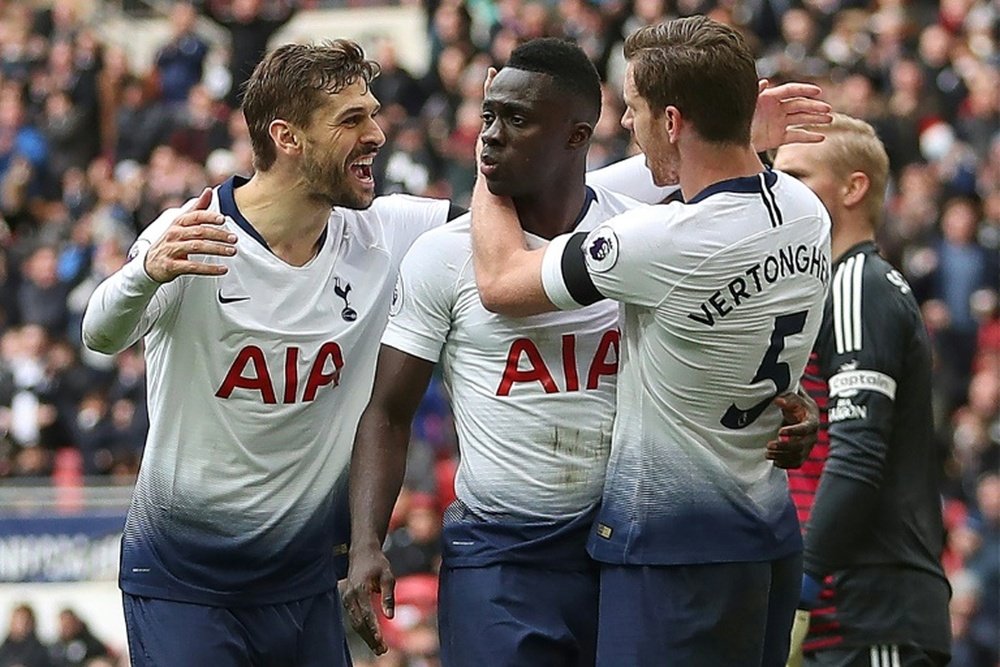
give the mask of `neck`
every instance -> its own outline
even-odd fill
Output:
[[[865,215],[850,211],[843,211],[834,224],[831,242],[831,257],[833,262],[838,261],[851,248],[865,241],[874,241],[875,236],[873,227]]]
[[[764,170],[764,165],[750,146],[746,146],[708,142],[697,138],[689,138],[681,148],[682,154],[690,157],[681,159],[678,171],[680,187],[685,200],[689,200],[709,186],[719,182],[735,178],[755,175]]]
[[[553,186],[544,188],[535,193],[513,197],[513,201],[523,229],[542,238],[551,239],[570,230],[580,213],[586,199],[585,173],[581,167],[578,173],[557,179]]]
[[[276,168],[266,172],[258,172],[243,186],[235,190],[234,197],[241,214],[250,222],[276,255],[292,265],[301,266],[310,260],[316,252],[316,246],[325,228],[331,212],[329,204],[307,196],[297,184],[293,175],[280,173]]]

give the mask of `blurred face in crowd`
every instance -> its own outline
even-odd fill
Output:
[[[974,242],[978,218],[975,208],[971,202],[965,199],[957,198],[946,203],[941,222],[943,235],[948,242],[958,245],[966,245]]]
[[[495,76],[482,104],[482,144],[481,171],[491,192],[497,195],[514,197],[538,193],[555,177],[563,173],[569,154],[566,149],[574,131],[574,123],[564,97],[556,90],[549,75],[506,67]]]
[[[20,606],[13,610],[10,622],[9,635],[12,639],[23,639],[33,634],[35,630],[35,625],[33,612],[28,607]]]
[[[313,112],[309,125],[299,132],[301,143],[300,176],[311,196],[334,205],[356,208],[367,208],[375,197],[375,183],[372,171],[372,161],[377,151],[385,142],[385,135],[374,119],[380,105],[364,81],[356,81],[337,93],[330,95],[328,100]]]

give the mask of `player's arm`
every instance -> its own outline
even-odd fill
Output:
[[[380,595],[383,612],[391,619],[394,612],[394,579],[389,563],[382,550],[393,506],[402,486],[412,419],[430,381],[435,363],[406,353],[383,344],[380,349],[372,397],[360,420],[352,455],[349,481],[352,537],[347,583],[342,592],[344,606],[350,623],[376,654],[383,654],[387,649],[371,606],[372,594]]]
[[[115,353],[127,348],[147,332],[174,293],[164,294],[162,287],[182,275],[223,275],[227,270],[225,265],[191,260],[189,255],[206,255],[229,257],[235,254],[236,236],[222,227],[225,219],[221,214],[206,210],[212,199],[212,189],[206,189],[184,212],[179,215],[161,232],[156,221],[150,227],[151,234],[140,237],[130,254],[132,260],[98,286],[88,303],[82,326],[83,342],[91,349],[105,353]]]
[[[487,310],[509,316],[524,316],[557,310],[547,296],[542,286],[542,260],[545,248],[528,250],[512,199],[505,197],[499,197],[490,193],[483,178],[479,176],[475,184],[471,205],[472,219],[472,242],[476,282],[482,303]]]
[[[762,80],[753,119],[751,142],[757,151],[773,150],[786,143],[815,143],[823,140],[823,134],[805,129],[800,126],[829,124],[832,120],[830,105],[818,98],[822,89],[814,84],[798,83],[788,83],[773,87],[766,80]],[[657,186],[654,182],[644,156],[640,154],[587,173],[587,180],[589,184],[603,187],[648,204],[662,203],[677,191],[679,186]]]
[[[813,591],[817,594],[823,577],[844,565],[860,540],[869,533],[875,520],[892,427],[897,378],[904,362],[906,325],[910,317],[890,291],[893,287],[881,276],[867,275],[862,289],[842,273],[850,269],[846,262],[838,271],[826,310],[818,347],[823,373],[828,377],[830,401],[828,406],[830,448],[815,499],[805,537],[803,600]]]

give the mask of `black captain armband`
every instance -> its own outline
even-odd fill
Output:
[[[605,298],[598,290],[594,284],[587,268],[583,245],[589,235],[585,232],[578,232],[571,235],[564,247],[561,260],[561,271],[566,288],[572,298],[579,304],[584,306],[592,304]]]

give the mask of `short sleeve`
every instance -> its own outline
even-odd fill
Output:
[[[450,330],[457,283],[459,266],[442,260],[442,245],[425,238],[415,242],[402,261],[394,287],[390,309],[390,318],[382,339],[383,344],[428,361],[436,362]]]
[[[667,241],[664,231],[670,212],[668,206],[654,206],[630,211],[613,218],[587,234],[577,233],[557,237],[546,250],[542,268],[543,287],[552,303],[562,309],[584,306],[603,298],[609,298],[625,303],[653,307],[661,303],[669,289],[673,248]]]
[[[654,182],[651,173],[645,163],[645,157],[641,154],[611,164],[602,168],[587,173],[587,184],[594,186],[599,186],[647,204],[659,204],[678,191],[679,186],[657,186]]]
[[[397,258],[403,256],[418,237],[429,230],[437,228],[449,220],[450,200],[442,199],[433,199],[400,194],[377,197],[372,204],[373,211],[384,226],[392,255]]]

